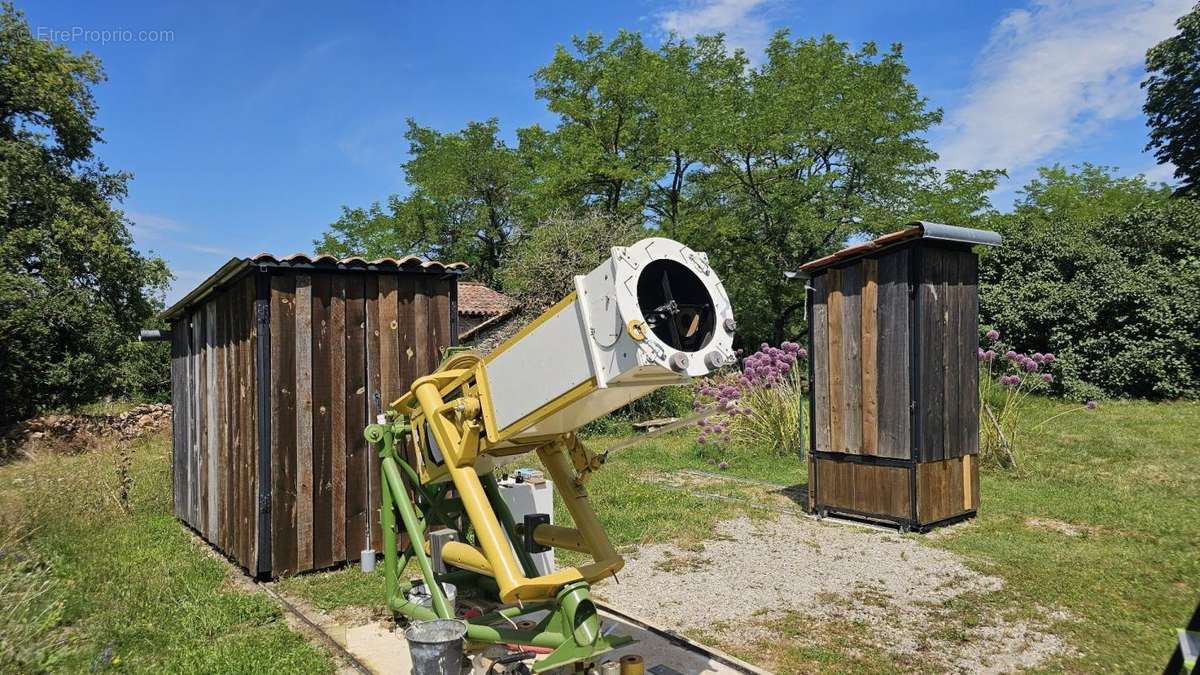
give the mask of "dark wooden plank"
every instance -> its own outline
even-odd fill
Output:
[[[231,371],[231,449],[232,465],[231,480],[232,486],[230,523],[234,534],[231,545],[236,552],[236,559],[247,569],[255,569],[254,561],[248,559],[247,536],[243,510],[247,502],[246,493],[250,487],[247,480],[246,436],[245,426],[252,421],[245,418],[244,411],[246,397],[245,358],[246,329],[247,325],[245,315],[253,309],[252,303],[248,308],[244,279],[230,295],[231,349],[232,356]]]
[[[219,384],[217,376],[217,311],[216,302],[214,298],[205,304],[206,338],[205,337],[207,395],[206,400],[206,470],[207,480],[205,486],[206,510],[205,531],[210,542],[219,542],[221,535],[219,528],[219,512],[217,506],[219,470],[218,464],[219,442]]]
[[[879,259],[878,277],[877,326],[879,334],[877,350],[878,412],[878,452],[880,456],[909,460],[912,456],[910,405],[911,393],[909,311],[909,250],[899,250],[883,256]]]
[[[346,322],[345,351],[346,423],[345,432],[347,457],[346,462],[345,546],[347,559],[357,559],[366,546],[367,512],[368,508],[367,489],[367,470],[368,448],[362,433],[367,423],[368,402],[367,389],[365,275],[354,274],[346,276],[346,299],[345,306]]]
[[[862,261],[863,271],[863,282],[861,298],[861,352],[862,453],[866,455],[878,455],[878,418],[877,363],[878,351],[877,347],[878,333],[877,323],[878,289],[878,261],[874,259],[866,259]]]
[[[399,379],[402,392],[407,392],[418,375],[418,364],[417,351],[418,341],[416,336],[415,301],[417,286],[417,275],[400,275],[397,281],[397,310],[399,355]]]
[[[243,301],[239,304],[242,340],[240,366],[243,385],[239,390],[242,441],[241,445],[243,454],[241,483],[244,487],[239,508],[239,514],[243,536],[242,548],[245,553],[245,564],[249,570],[257,570],[259,551],[259,505],[270,487],[260,483],[259,467],[260,461],[259,425],[270,425],[270,419],[260,419],[258,412],[258,319],[256,307],[258,293],[256,281],[253,277],[247,277],[243,283]]]
[[[314,274],[312,281],[311,316],[312,328],[312,364],[313,435],[312,443],[313,481],[312,520],[313,568],[324,568],[333,564],[332,509],[332,371],[330,360],[332,334],[330,318],[331,279],[329,274]],[[337,336],[337,341],[341,343],[341,336]]]
[[[216,372],[217,415],[216,491],[215,500],[217,513],[216,526],[217,533],[216,544],[219,549],[229,554],[231,550],[228,539],[229,532],[228,519],[229,510],[227,500],[228,496],[230,464],[227,455],[229,448],[228,436],[229,430],[229,384],[227,368],[227,354],[228,324],[226,320],[228,290],[221,290],[215,299],[216,314],[215,318]]]
[[[960,292],[959,331],[962,341],[962,350],[958,356],[964,365],[960,370],[959,388],[962,398],[958,427],[959,435],[959,445],[963,454],[977,454],[979,450],[978,436],[979,432],[979,371],[976,354],[976,346],[979,335],[978,310],[978,260],[971,251],[961,251],[959,255]]]
[[[941,249],[927,246],[921,253],[922,265],[920,272],[920,343],[918,347],[920,355],[921,389],[919,393],[922,419],[920,457],[921,461],[938,461],[945,457],[944,443],[945,385],[944,335],[946,330],[946,258]]]
[[[843,297],[840,270],[831,269],[826,273],[827,303],[827,321],[828,343],[827,356],[830,438],[830,451],[841,452],[845,446],[843,425],[844,409],[842,328],[843,316]]]
[[[429,299],[430,287],[429,281],[423,276],[414,277],[414,300],[413,304],[414,318],[413,347],[417,354],[416,361],[416,377],[421,377],[431,373],[435,365],[431,338]]]
[[[367,370],[368,420],[375,421],[390,401],[384,400],[382,391],[383,373],[381,359],[381,346],[383,339],[383,329],[381,324],[380,275],[367,275],[365,289],[367,332]],[[378,461],[373,450],[367,453],[365,458],[366,470],[366,548],[378,551],[381,534],[379,527],[379,507],[380,499],[377,473]]]
[[[430,282],[429,320],[432,352],[432,366],[434,370],[440,366],[445,349],[451,345],[450,320],[449,314],[451,281],[433,278]]]
[[[813,382],[810,389],[814,397],[813,408],[813,420],[815,435],[815,450],[825,452],[832,451],[830,438],[830,423],[829,344],[827,299],[827,275],[821,274],[813,278],[813,307],[810,325],[811,337],[811,355],[813,367]]]
[[[254,314],[253,300],[246,297],[245,281],[237,288],[231,313],[234,326],[234,389],[233,412],[235,429],[232,436],[234,465],[233,477],[234,491],[232,506],[234,512],[232,518],[236,532],[233,542],[236,560],[249,570],[255,568],[250,557],[250,542],[253,519],[247,522],[247,513],[253,502],[252,479],[249,465],[252,449],[257,445],[252,443],[246,429],[252,421],[248,413],[248,399],[253,399],[253,391],[247,377],[247,370],[253,370],[253,364],[247,356],[249,331]]]
[[[296,355],[295,383],[296,399],[296,505],[297,571],[311,570],[313,566],[313,418],[312,365],[312,282],[310,274],[297,274],[296,279],[295,310],[295,333]]]
[[[276,576],[291,574],[297,571],[298,560],[296,518],[296,428],[297,412],[295,388],[296,376],[296,315],[295,306],[296,278],[289,273],[277,273],[271,277],[271,398],[272,536],[272,570]]]
[[[944,283],[946,324],[943,335],[943,387],[944,395],[943,432],[943,457],[947,459],[961,457],[963,453],[961,445],[960,423],[964,392],[959,390],[964,366],[977,367],[977,361],[974,357],[969,365],[964,362],[963,356],[965,345],[960,333],[963,304],[963,290],[960,277],[960,254],[954,251],[944,251],[944,266],[945,276]]]
[[[201,469],[204,425],[203,412],[204,393],[203,376],[203,330],[204,324],[202,311],[198,309],[192,312],[193,340],[191,345],[192,361],[192,399],[190,405],[193,417],[191,446],[189,461],[189,524],[198,531],[202,531],[203,524],[200,506],[200,484],[204,477]]]
[[[329,358],[327,366],[330,373],[330,485],[331,555],[334,563],[346,560],[346,430],[347,402],[346,381],[346,275],[332,275],[330,297],[329,342]]]
[[[852,454],[861,454],[863,422],[861,343],[861,295],[863,280],[863,266],[861,261],[841,270],[840,278],[842,294],[841,339],[842,371],[842,434],[843,446],[840,451]]]
[[[182,485],[180,468],[182,444],[180,440],[184,429],[184,407],[183,403],[186,383],[183,375],[185,352],[182,346],[182,322],[177,320],[171,324],[171,392],[172,414],[172,455],[171,470],[172,492],[172,513],[178,517],[180,513],[180,498]]]

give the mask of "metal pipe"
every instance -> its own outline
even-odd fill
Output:
[[[166,341],[170,339],[170,335],[165,331],[154,329],[155,330],[144,329],[139,331],[138,342],[162,341]]]

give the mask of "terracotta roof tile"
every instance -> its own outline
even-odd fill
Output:
[[[460,281],[458,285],[458,311],[459,315],[476,316],[497,316],[505,314],[516,308],[517,304],[515,300],[479,282],[468,282]]]

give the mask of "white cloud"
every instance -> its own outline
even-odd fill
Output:
[[[144,212],[128,211],[126,215],[132,223],[131,234],[138,240],[151,240],[160,239],[174,233],[184,231],[187,227],[176,220],[163,216]]]
[[[657,13],[658,26],[665,31],[676,33],[685,38],[690,38],[698,34],[724,33],[729,47],[744,49],[748,58],[754,62],[761,60],[764,50],[770,39],[772,32],[769,22],[763,11],[769,4],[769,0],[685,0],[684,4],[675,9]]]
[[[1015,170],[1032,165],[1057,150],[1080,141],[1102,129],[1110,121],[1137,116],[1144,96],[1139,83],[1144,74],[1145,50],[1174,33],[1174,21],[1189,10],[1193,0],[1034,0],[1028,9],[1013,10],[998,22],[978,61],[963,105],[948,112],[946,128],[939,150],[942,166],[949,168],[1005,168]]]
[[[1139,172],[1150,182],[1159,182],[1166,183],[1174,187],[1178,181],[1175,177],[1176,166],[1170,162],[1162,164],[1156,164]]]

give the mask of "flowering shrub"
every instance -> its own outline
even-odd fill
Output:
[[[1060,416],[1083,409],[1094,410],[1098,405],[1092,399],[1080,408],[1062,412],[1027,427],[1028,420],[1022,420],[1029,394],[1046,391],[1056,378],[1051,371],[1058,360],[1054,353],[1020,353],[1003,345],[999,331],[992,329],[985,334],[985,346],[978,347],[976,355],[980,364],[980,452],[982,461],[1004,468],[1018,469],[1019,435],[1025,428],[1034,429]]]
[[[741,371],[725,372],[701,381],[696,390],[695,409],[700,410],[708,408],[713,412],[700,421],[697,441],[703,446],[724,449],[732,440],[753,448],[768,448],[780,454],[799,454],[801,446],[802,429],[803,379],[798,363],[807,358],[807,352],[796,343],[785,341],[778,348],[763,343],[758,351],[742,360]]]

